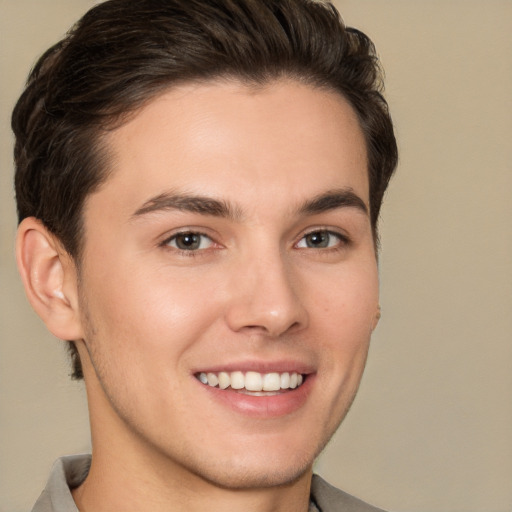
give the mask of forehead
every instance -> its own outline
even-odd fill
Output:
[[[103,187],[92,196],[102,195],[130,215],[134,208],[153,196],[171,189],[219,197],[236,198],[242,202],[261,202],[265,197],[280,196],[290,200],[302,201],[327,189],[348,188],[355,190],[368,204],[367,158],[364,139],[355,111],[339,93],[285,80],[257,87],[227,81],[185,85],[174,88],[151,101],[125,124],[107,135],[106,141],[110,154],[111,175]],[[97,198],[93,197],[87,203],[95,203]]]

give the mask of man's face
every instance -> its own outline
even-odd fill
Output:
[[[368,213],[368,185],[365,144],[354,111],[339,95],[284,80],[256,89],[232,82],[179,86],[150,103],[123,126],[107,136],[112,153],[112,175],[99,191],[88,198],[84,211],[85,241],[80,286],[84,346],[79,343],[89,393],[94,445],[130,463],[145,461],[155,471],[165,468],[227,487],[273,485],[291,481],[310,469],[314,459],[340,424],[355,394],[363,370],[378,305],[378,279],[373,239]]]

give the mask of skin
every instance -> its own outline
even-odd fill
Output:
[[[26,284],[36,273],[43,289],[27,284],[29,298],[53,332],[62,339],[77,339],[88,392],[94,459],[89,476],[73,495],[81,511],[132,510],[307,510],[312,463],[340,424],[356,393],[366,359],[371,333],[378,321],[378,276],[369,210],[365,141],[352,108],[338,94],[285,80],[256,88],[231,81],[176,87],[148,104],[125,124],[107,136],[113,172],[104,185],[87,199],[84,211],[85,247],[79,272],[58,243],[34,218],[21,224],[18,246],[20,268]],[[224,401],[195,378],[200,370],[244,367],[250,369],[296,368],[307,376],[303,389],[254,408],[235,395],[233,404]],[[183,232],[199,233],[201,245],[196,250],[179,250]],[[310,232],[321,233],[327,246],[314,245]],[[217,210],[204,198],[216,200]]]

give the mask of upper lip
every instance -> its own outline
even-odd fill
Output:
[[[215,364],[196,368],[193,372],[194,374],[202,372],[207,373],[231,372],[238,371],[247,372],[251,371],[261,373],[277,373],[294,372],[302,374],[307,374],[314,373],[314,367],[310,364],[303,362],[290,360],[268,361],[243,360],[243,361]]]

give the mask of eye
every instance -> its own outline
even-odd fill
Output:
[[[331,231],[325,230],[317,230],[311,232],[307,234],[298,242],[297,247],[300,248],[310,248],[317,249],[332,248],[337,246],[341,243],[345,241],[344,237],[337,233]]]
[[[214,244],[211,238],[204,234],[195,232],[182,232],[174,235],[165,241],[165,245],[183,251],[195,251],[209,248]]]

